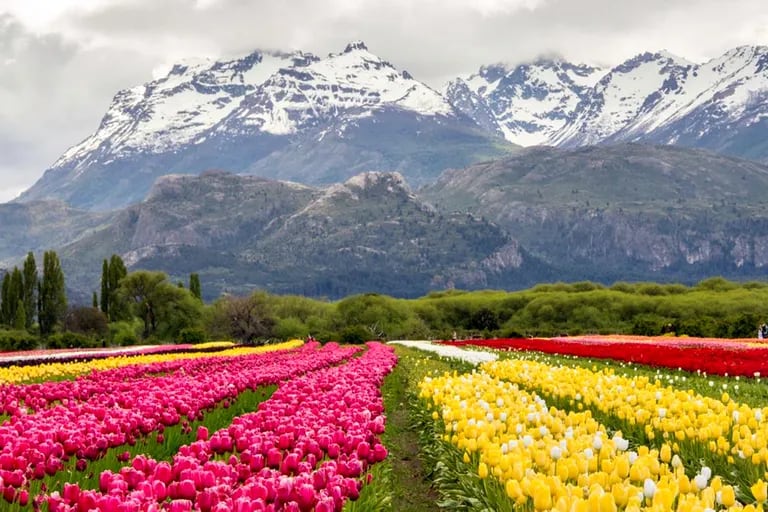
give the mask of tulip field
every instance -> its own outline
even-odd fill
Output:
[[[174,349],[139,348],[124,354],[96,350],[92,353],[29,354],[0,369],[0,510],[99,511],[421,511],[444,510],[483,511],[764,511],[768,495],[768,391],[761,379],[767,373],[768,347],[748,341],[594,336],[552,339],[370,342],[363,345],[293,341],[257,347],[239,347],[224,343]]]

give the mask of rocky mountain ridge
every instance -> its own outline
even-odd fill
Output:
[[[448,287],[479,288],[489,286],[531,285],[537,272],[546,270],[510,237],[491,223],[466,213],[441,213],[418,197],[398,173],[362,173],[343,183],[323,188],[215,171],[196,176],[172,175],[159,179],[146,201],[117,212],[110,222],[81,235],[72,243],[61,247],[60,252],[69,285],[86,299],[97,282],[102,259],[118,252],[129,267],[162,270],[183,281],[190,272],[200,273],[208,300],[225,293],[245,293],[258,287],[277,292],[336,298],[352,293],[375,291],[401,296],[413,296]]]
[[[600,69],[559,60],[542,60],[516,66],[483,66],[477,73],[452,81],[445,90],[446,96],[453,105],[488,129],[504,135],[507,140],[525,146],[538,144],[571,147],[622,142],[640,142],[698,147],[761,161],[768,159],[768,46],[741,46],[701,64],[694,63],[665,51],[641,53],[610,69]]]
[[[54,198],[64,200],[76,207],[103,211],[141,201],[159,176],[176,173],[197,174],[211,168],[223,168],[235,172],[313,184],[341,182],[358,173],[373,170],[402,171],[413,184],[434,179],[445,167],[462,166],[515,149],[501,138],[486,133],[470,119],[454,109],[443,95],[370,52],[362,42],[353,42],[340,53],[321,58],[307,53],[256,52],[236,60],[191,62],[175,65],[165,77],[117,93],[96,132],[64,153],[33,187],[21,194],[20,201]]]
[[[631,143],[608,146],[594,146],[569,150],[549,147],[529,148],[511,157],[447,172],[433,185],[420,189],[420,195],[443,211],[468,212],[490,220],[511,235],[532,255],[557,268],[564,280],[588,279],[610,283],[617,280],[692,281],[714,275],[723,275],[734,279],[762,278],[768,265],[768,187],[768,165],[722,156],[708,151],[669,146],[650,146]]]

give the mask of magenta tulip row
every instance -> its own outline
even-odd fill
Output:
[[[385,425],[380,387],[384,378],[397,362],[392,348],[378,343],[369,343],[366,353],[342,365],[308,373],[299,378],[283,382],[271,398],[260,405],[259,410],[236,418],[231,425],[209,436],[207,430],[199,428],[197,441],[181,448],[171,463],[155,461],[139,455],[117,473],[106,471],[100,475],[100,491],[82,490],[76,484],[66,485],[61,493],[56,492],[47,497],[51,512],[89,511],[223,511],[253,512],[260,511],[328,512],[341,510],[345,501],[357,499],[369,467],[385,458],[388,450],[378,441]]]
[[[80,376],[76,379],[57,382],[46,382],[38,384],[11,384],[0,386],[0,410],[3,414],[11,416],[47,409],[50,405],[74,400],[85,401],[96,395],[128,393],[145,378],[163,376],[174,378],[179,373],[188,378],[207,374],[214,370],[234,363],[244,365],[265,364],[272,360],[261,353],[245,356],[216,356],[188,359],[184,358],[147,364],[133,364]],[[301,350],[317,351],[319,344],[306,344]]]
[[[200,350],[195,344],[179,344],[175,345],[155,345],[107,348],[79,349],[48,349],[24,351],[2,352],[0,356],[0,367],[9,366],[26,366],[56,362],[80,361],[122,356],[130,356],[190,352],[203,352],[223,350],[223,348],[204,349]]]
[[[295,351],[276,352],[236,358],[207,358],[204,365],[198,360],[189,360],[176,371],[166,375],[131,379],[125,385],[118,380],[124,368],[92,374],[89,381],[102,386],[101,391],[88,393],[83,401],[78,395],[63,399],[57,404],[30,414],[16,414],[0,426],[0,488],[6,500],[27,487],[30,480],[54,474],[64,467],[65,462],[74,457],[78,469],[84,469],[88,461],[100,458],[111,448],[134,443],[138,438],[188,420],[202,419],[205,410],[234,399],[243,391],[278,382],[314,370],[328,367],[346,359],[360,349],[330,344],[320,348],[318,344],[309,344]],[[60,383],[50,383],[54,388]]]

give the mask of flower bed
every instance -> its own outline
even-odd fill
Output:
[[[461,348],[443,344],[426,341],[416,340],[394,340],[389,343],[397,344],[433,353],[441,357],[456,359],[473,364],[479,364],[485,362],[496,360],[498,356],[492,352],[484,351],[474,351],[464,350]]]
[[[287,351],[232,357],[206,358],[178,361],[176,370],[165,373],[167,363],[142,367],[133,366],[94,374],[87,379],[72,383],[47,383],[36,386],[41,402],[35,405],[36,411],[28,415],[25,404],[7,412],[12,416],[0,426],[0,490],[8,501],[12,501],[24,491],[30,481],[54,474],[62,468],[67,460],[75,458],[79,469],[83,469],[89,461],[101,457],[108,449],[131,443],[141,436],[162,432],[165,427],[202,417],[205,410],[232,399],[245,390],[276,383],[312,370],[328,367],[349,357],[360,348],[330,344],[321,348],[314,342],[294,352]],[[17,386],[8,388],[30,390],[31,386]],[[25,400],[33,401],[33,395],[27,393]],[[65,390],[72,392],[66,396],[58,394]],[[50,401],[54,395],[58,397],[54,405]],[[130,376],[136,373],[142,374],[134,379]]]
[[[762,475],[749,487],[739,489],[724,482],[723,477],[706,466],[690,467],[686,473],[683,460],[675,454],[671,441],[653,449],[625,436],[619,431],[610,432],[587,411],[570,411],[553,407],[541,395],[523,390],[514,383],[499,379],[495,367],[506,362],[484,364],[490,371],[425,379],[420,383],[421,396],[435,421],[443,427],[442,439],[463,453],[463,464],[473,468],[478,479],[491,483],[474,485],[472,479],[458,478],[464,493],[474,491],[491,497],[494,510],[682,510],[744,510],[743,503],[751,510],[761,510],[766,500],[766,485]],[[505,378],[518,368],[510,368]]]
[[[131,365],[143,365],[175,360],[225,356],[232,356],[298,347],[304,343],[299,339],[277,345],[270,345],[255,347],[243,347],[227,348],[217,345],[206,349],[190,351],[186,350],[177,350],[165,351],[156,347],[149,347],[147,354],[140,352],[131,355],[121,354],[109,356],[105,352],[103,357],[77,358],[71,361],[61,361],[53,362],[46,360],[41,361],[37,364],[12,365],[5,368],[0,368],[0,384],[9,383],[18,383],[42,380],[68,378],[89,373],[93,371],[101,371]]]
[[[118,472],[105,471],[100,478],[100,492],[83,490],[76,486],[65,486],[63,493],[53,493],[48,500],[50,511],[124,510],[158,510],[161,504],[174,511],[249,511],[282,510],[327,512],[341,510],[346,499],[357,499],[368,466],[385,459],[387,452],[377,439],[384,429],[383,407],[379,390],[382,380],[397,362],[392,349],[377,343],[368,343],[368,352],[343,365],[313,372],[283,383],[274,395],[259,406],[259,411],[236,418],[232,425],[211,435],[202,428],[198,433],[198,441],[181,448],[171,463],[155,461],[142,456],[134,458],[131,465]]]
[[[530,338],[446,341],[441,343],[450,346],[476,346],[504,350],[521,350],[586,357],[610,359],[654,366],[704,372],[709,374],[726,375],[758,376],[768,374],[768,345],[741,341],[728,341],[718,342],[712,339],[676,338],[653,338],[641,341],[636,338],[620,339],[593,336],[589,337],[561,338]]]

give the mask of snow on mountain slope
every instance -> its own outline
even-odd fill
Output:
[[[695,64],[665,52],[642,54],[611,70],[594,88],[578,109],[577,116],[550,140],[554,145],[573,146],[606,142],[645,140],[671,144],[679,141],[684,135],[688,144],[697,145],[696,140],[715,132],[722,132],[726,126],[738,125],[742,128],[748,127],[768,116],[768,106],[761,107],[768,92],[768,47],[747,46],[734,49],[719,57],[702,64]]]
[[[570,120],[578,104],[603,73],[600,69],[582,65],[575,65],[559,60],[540,60],[510,68],[503,65],[483,66],[478,73],[450,82],[445,93],[455,106],[484,126],[499,132],[509,141],[525,146],[545,143]]]
[[[500,64],[482,67],[478,73],[451,81],[445,89],[446,96],[456,108],[470,117],[479,125],[516,143],[525,146],[545,144],[570,147],[626,141],[636,141],[704,147],[750,158],[767,159],[768,144],[759,143],[768,123],[768,46],[742,46],[702,64],[694,63],[665,51],[643,53],[607,70],[555,60],[543,60],[511,67]]]
[[[246,98],[236,110],[215,129],[219,131],[240,133],[244,130],[256,130],[277,135],[285,135],[341,117],[351,119],[370,116],[374,110],[390,107],[408,110],[420,115],[432,116],[439,115],[449,116],[454,114],[453,108],[443,96],[370,52],[362,42],[355,42],[348,45],[342,53],[329,55],[327,59],[318,60],[301,69],[285,68],[279,70]]]
[[[562,130],[553,137],[552,141],[558,144],[571,145],[585,145],[597,143],[620,132],[639,117],[653,110],[663,91],[671,89],[677,77],[681,76],[694,65],[666,52],[641,54],[610,70],[593,88],[577,109],[575,118]]]
[[[77,162],[80,168],[100,157],[105,163],[130,153],[143,152],[163,152],[183,144],[192,143],[213,125],[222,120],[238,106],[241,98],[254,89],[283,66],[299,66],[312,58],[300,53],[294,54],[255,52],[243,58],[227,61],[200,60],[183,62],[174,66],[166,76],[143,85],[119,92],[113,100],[97,131],[93,135],[65,152],[54,164],[54,168]]]
[[[137,152],[162,153],[186,144],[198,144],[206,139],[209,131],[229,133],[255,130],[276,135],[286,135],[342,114],[365,116],[373,109],[388,106],[410,110],[423,115],[452,115],[453,107],[437,92],[369,52],[361,41],[349,44],[343,53],[330,55],[326,60],[304,53],[255,52],[243,58],[227,61],[195,60],[176,64],[166,77],[117,93],[98,130],[90,137],[67,151],[54,163],[53,168],[74,164],[83,168],[96,159],[103,163]]]

